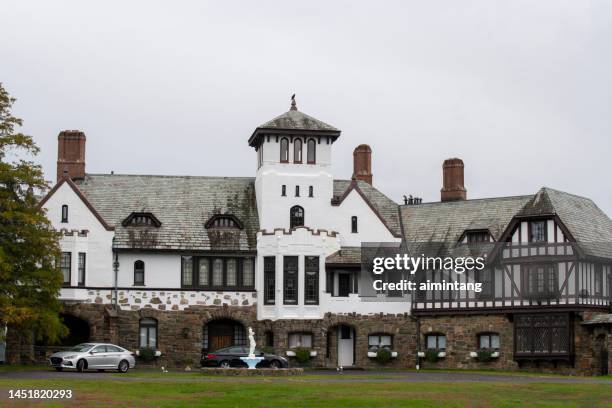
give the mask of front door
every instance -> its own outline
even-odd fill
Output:
[[[354,331],[352,327],[344,325],[340,325],[338,328],[338,366],[345,367],[354,365]]]
[[[350,292],[351,292],[350,287],[350,274],[348,273],[339,273],[338,276],[338,296],[343,297],[348,297]]]

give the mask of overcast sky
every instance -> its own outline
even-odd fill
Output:
[[[47,178],[54,181],[58,131],[78,128],[87,134],[87,172],[235,176],[255,176],[256,154],[246,142],[256,126],[288,110],[290,94],[297,93],[298,109],[343,130],[333,152],[335,178],[350,178],[352,171],[352,149],[363,142],[373,148],[374,185],[399,203],[403,194],[421,196],[426,201],[439,201],[442,160],[458,156],[465,161],[468,198],[531,194],[544,185],[591,198],[610,216],[612,211],[612,1],[406,1],[394,2],[320,1],[163,2],[5,1],[0,4],[0,81],[17,100],[13,112],[25,120],[24,130],[33,136],[42,150],[40,157]]]

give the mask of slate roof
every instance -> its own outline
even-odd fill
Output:
[[[494,239],[498,241],[514,217],[552,216],[557,215],[586,255],[605,258],[612,258],[612,220],[589,199],[545,187],[533,195],[430,203],[400,206],[400,210],[404,237],[407,242],[423,244],[429,251],[455,253],[461,249],[455,246],[466,230],[488,229]],[[486,245],[480,244],[476,250],[486,250]]]
[[[333,253],[326,258],[326,264],[343,265],[354,264],[361,265],[361,247],[341,247],[340,250]]]
[[[340,135],[341,131],[333,126],[306,114],[300,111],[295,108],[294,108],[257,127],[249,139],[249,145],[254,146],[259,145],[257,141],[262,134],[274,132],[277,133],[287,131],[287,133],[298,133],[319,134],[331,137],[335,139]]]
[[[397,236],[401,236],[401,232],[398,208],[398,204],[389,198],[371,185],[361,180],[334,180],[332,201],[338,202],[342,199],[353,184],[357,186],[359,190],[384,221],[390,231]]]
[[[254,178],[129,175],[87,174],[84,180],[76,182],[81,191],[106,222],[115,227],[115,247],[124,249],[131,248],[141,248],[161,250],[256,250],[256,234],[259,228],[254,185]],[[227,213],[235,215],[245,226],[242,230],[205,229],[204,225],[213,215]],[[160,228],[148,227],[121,226],[121,222],[133,212],[150,212],[162,222]]]

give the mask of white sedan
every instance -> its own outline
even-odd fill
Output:
[[[75,369],[80,372],[88,369],[107,370],[116,370],[121,373],[125,373],[131,368],[135,368],[135,359],[133,353],[121,347],[112,344],[102,343],[82,343],[66,351],[58,352],[49,357],[50,365],[58,371],[65,369]]]

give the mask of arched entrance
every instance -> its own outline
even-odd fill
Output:
[[[356,339],[356,331],[352,326],[344,324],[339,324],[329,328],[327,332],[327,357],[331,363],[339,367],[349,367],[355,365]]]
[[[247,343],[246,331],[244,325],[234,320],[228,319],[220,319],[211,321],[204,325],[203,330],[203,341],[202,348],[204,352],[214,351],[218,349],[235,345],[246,345]]]
[[[69,330],[69,334],[67,336],[60,340],[60,346],[70,347],[76,345],[80,343],[88,342],[90,339],[90,327],[87,321],[84,320],[69,314],[60,314],[63,322]]]

